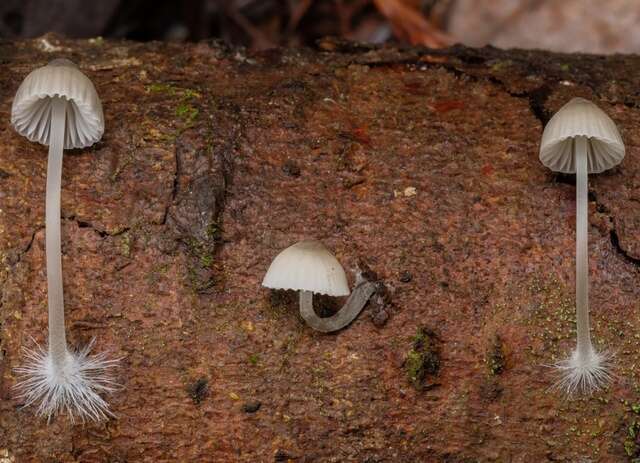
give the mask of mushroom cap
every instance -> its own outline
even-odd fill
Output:
[[[336,258],[321,242],[314,240],[304,240],[287,248],[277,255],[271,264],[263,280],[262,285],[269,288],[278,289],[307,290],[315,293],[333,296],[346,296],[350,293],[346,276],[343,268]]]
[[[582,98],[573,98],[555,113],[544,129],[540,147],[540,161],[547,167],[556,172],[569,173],[576,173],[575,151],[573,147],[577,136],[586,136],[589,144],[588,157],[588,173],[600,173],[615,166],[621,162],[625,154],[624,144],[615,124],[608,115],[592,102]]]
[[[101,104],[93,83],[71,61],[64,59],[56,59],[45,66],[34,70],[23,81],[17,91],[12,104],[11,122],[17,132],[31,140],[48,146],[50,133],[52,98],[60,97],[67,100],[64,149],[81,148],[90,146],[100,140],[104,131],[104,118]]]

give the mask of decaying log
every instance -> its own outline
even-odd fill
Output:
[[[68,41],[49,36],[29,41],[0,43],[0,462],[187,462],[322,462],[621,461],[640,454],[639,375],[640,355],[640,202],[638,57],[569,55],[456,47],[444,50],[381,48],[325,40],[314,50],[276,50],[254,55],[213,42],[189,45],[92,40]],[[21,346],[46,342],[46,284],[44,268],[44,195],[47,149],[21,138],[10,126],[10,101],[21,80],[32,69],[60,56],[72,58],[94,82],[103,101],[107,127],[103,141],[90,149],[65,152],[63,179],[63,258],[69,341],[77,347],[96,337],[96,348],[124,357],[118,376],[124,390],[108,398],[117,417],[105,423],[72,424],[62,415],[47,424],[13,398],[14,370],[21,363]],[[613,171],[590,177],[590,264],[593,334],[598,344],[616,351],[616,382],[590,399],[568,400],[552,389],[555,373],[547,367],[572,350],[574,339],[574,251],[575,191],[572,177],[553,174],[541,165],[536,154],[543,125],[550,115],[572,96],[591,98],[617,122],[627,146],[627,159]],[[272,258],[283,248],[303,238],[321,239],[347,268],[351,284],[360,261],[375,273],[388,290],[370,303],[350,327],[333,336],[313,332],[299,318],[295,295],[268,291],[259,284]]]

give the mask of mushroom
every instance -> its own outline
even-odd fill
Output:
[[[90,146],[100,140],[104,131],[104,121],[101,103],[92,82],[68,59],[56,59],[45,66],[32,71],[21,84],[13,100],[11,121],[17,132],[30,140],[49,146],[46,189],[46,265],[48,296],[48,320],[49,330],[48,349],[26,350],[27,364],[16,369],[20,377],[16,388],[25,407],[37,403],[37,413],[49,419],[55,414],[66,410],[72,420],[76,417],[98,421],[112,415],[106,402],[99,394],[112,391],[117,387],[109,372],[116,365],[117,360],[108,359],[105,354],[89,355],[93,342],[78,352],[68,350],[65,333],[61,254],[61,186],[63,149],[82,148]]]
[[[547,167],[556,172],[576,173],[576,301],[577,323],[577,347],[570,357],[556,365],[562,371],[562,378],[557,385],[570,394],[577,392],[589,393],[603,387],[611,380],[610,365],[610,353],[596,351],[591,341],[589,322],[588,287],[588,173],[600,173],[619,164],[625,155],[625,147],[614,122],[599,108],[591,102],[582,98],[573,98],[554,115],[544,129],[540,147],[540,160]]]
[[[368,300],[376,291],[375,283],[368,281],[358,271],[354,291],[350,293],[344,269],[333,255],[321,242],[314,240],[304,240],[287,248],[277,255],[271,264],[263,280],[262,285],[268,288],[275,289],[296,290],[300,291],[299,300],[301,317],[314,329],[323,332],[331,332],[339,330],[350,324],[358,315]],[[349,296],[343,307],[331,317],[322,318],[317,315],[313,308],[313,293],[324,294],[337,297],[342,296]]]

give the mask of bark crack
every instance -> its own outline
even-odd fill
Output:
[[[163,217],[159,225],[166,225],[168,216],[171,209],[175,203],[177,197],[179,180],[180,172],[180,163],[178,151],[178,146],[176,142],[174,145],[174,173],[171,192],[170,197],[165,206]]]
[[[40,231],[44,229],[44,223],[36,227],[31,234],[31,236],[26,246],[17,252],[14,257],[10,262],[12,265],[16,265],[20,263],[24,257],[32,248],[35,241],[36,234]]]
[[[102,238],[119,236],[131,230],[131,226],[127,226],[120,228],[114,231],[109,231],[98,227],[94,224],[88,221],[78,219],[76,215],[74,214],[67,216],[62,216],[63,220],[75,222],[78,228],[88,228],[90,229]]]
[[[610,239],[613,249],[626,261],[632,264],[632,265],[640,267],[640,259],[632,256],[621,244],[619,235],[615,225],[615,218],[604,204],[598,202],[596,191],[589,189],[589,199],[595,203],[597,211],[603,214],[605,214],[611,225],[610,233]]]

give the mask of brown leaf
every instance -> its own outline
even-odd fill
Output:
[[[405,40],[414,45],[422,45],[433,48],[439,48],[447,46],[451,43],[451,39],[444,33],[438,29],[413,6],[401,0],[374,0],[375,5],[382,15],[384,15],[390,22],[396,36],[401,39]]]

